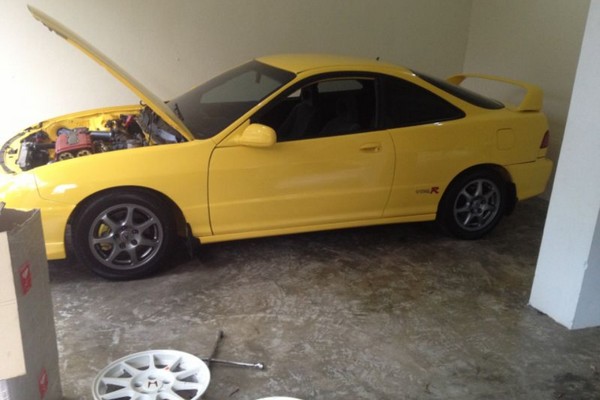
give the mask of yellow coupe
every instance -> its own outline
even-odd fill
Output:
[[[65,238],[69,231],[76,255],[96,273],[112,280],[144,277],[160,268],[179,235],[197,239],[202,243],[368,225],[437,220],[446,231],[460,238],[475,239],[487,234],[518,201],[544,192],[553,164],[547,159],[548,125],[542,110],[542,92],[536,86],[503,78],[475,75],[520,86],[526,94],[518,106],[508,106],[468,90],[459,84],[472,75],[459,75],[443,80],[376,60],[320,55],[283,55],[258,58],[224,73],[182,95],[164,103],[87,42],[39,10],[29,8],[37,19],[98,62],[139,96],[141,104],[81,112],[41,122],[16,135],[2,147],[0,197],[10,208],[41,208],[47,255],[52,260],[66,257]]]

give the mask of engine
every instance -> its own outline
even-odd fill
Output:
[[[92,131],[85,127],[68,128],[64,127],[57,129],[55,142],[51,139],[50,135],[44,131],[39,131],[23,140],[21,144],[21,149],[18,161],[19,167],[23,170],[28,170],[49,163],[111,151],[144,146],[148,144],[146,137],[132,115],[123,115],[118,119],[113,119],[108,121],[105,126],[106,130],[100,130]]]
[[[78,128],[71,130],[63,128],[58,131],[58,137],[55,146],[55,156],[56,160],[63,160],[93,154],[93,143],[91,135],[87,128]]]

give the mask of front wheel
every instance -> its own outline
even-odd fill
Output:
[[[168,207],[160,197],[152,193],[143,193],[135,191],[108,193],[93,200],[78,213],[73,225],[73,242],[75,251],[80,261],[90,266],[93,272],[107,279],[116,280],[135,279],[145,277],[157,271],[162,265],[174,239],[175,231]]]
[[[438,222],[453,235],[462,239],[477,239],[488,233],[498,224],[504,213],[507,195],[505,182],[495,172],[482,170],[468,173],[456,179],[450,186],[441,201],[438,211]]]

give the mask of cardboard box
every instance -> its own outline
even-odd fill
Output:
[[[42,229],[39,210],[24,212],[4,208],[0,212],[0,400],[58,400],[62,398],[62,391],[59,378],[58,355],[52,303]]]

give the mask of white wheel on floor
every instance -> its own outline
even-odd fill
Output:
[[[94,380],[92,388],[94,400],[109,400],[113,399],[126,400],[148,400],[179,399],[198,400],[207,388],[210,380],[210,372],[206,364],[199,358],[188,353],[174,350],[150,350],[129,355],[113,362],[99,372]]]
[[[273,397],[269,397],[258,399],[256,400],[303,400],[301,399],[288,397],[284,397],[277,396]]]

